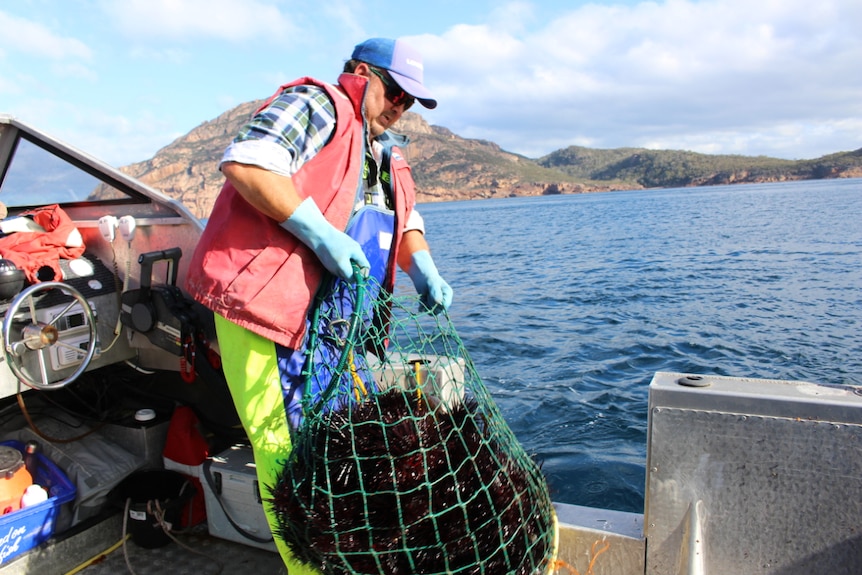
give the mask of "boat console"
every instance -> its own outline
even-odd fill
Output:
[[[181,255],[191,253],[204,225],[181,204],[89,156],[12,118],[0,116],[0,201],[5,212],[0,238],[0,251],[10,278],[20,278],[13,261],[22,266],[32,265],[31,258],[49,258],[54,249],[54,262],[31,271],[28,280],[4,285],[0,298],[0,318],[3,322],[3,352],[0,356],[0,398],[33,388],[49,390],[66,386],[87,372],[126,362],[142,370],[182,370],[183,346],[191,324],[208,324],[207,314],[186,299],[178,286],[184,281],[186,264]],[[65,245],[56,246],[55,237],[33,248],[31,236],[52,234],[35,220],[37,211],[55,209],[48,220],[54,222],[60,217],[71,220],[75,231]]]

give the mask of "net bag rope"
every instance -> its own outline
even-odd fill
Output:
[[[454,574],[535,574],[552,572],[556,557],[557,524],[544,476],[506,424],[445,312],[435,315],[420,307],[418,296],[391,295],[371,278],[360,278],[352,284],[335,279],[317,298],[310,318],[302,401],[302,416],[292,433],[293,448],[276,485],[269,488],[271,505],[278,522],[277,532],[297,558],[327,574],[367,573]]]

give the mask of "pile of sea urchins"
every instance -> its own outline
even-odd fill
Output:
[[[328,574],[367,573],[443,574],[447,573],[530,574],[544,570],[552,553],[553,513],[544,483],[534,479],[540,473],[532,461],[518,461],[494,437],[488,421],[471,401],[445,407],[419,392],[394,388],[322,413],[305,421],[279,483],[271,490],[271,501],[279,522],[279,534],[298,558]]]

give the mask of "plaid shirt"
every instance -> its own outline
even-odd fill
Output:
[[[292,176],[309,160],[317,154],[329,140],[335,128],[335,109],[327,94],[316,86],[300,85],[286,90],[265,109],[256,115],[243,127],[225,152],[221,163],[232,161],[257,166],[282,175]]]
[[[281,175],[291,176],[319,152],[330,139],[335,129],[335,109],[326,92],[317,86],[299,85],[285,90],[266,108],[254,116],[240,131],[226,150],[221,163],[232,162],[254,165]],[[385,194],[379,178],[380,144],[372,147],[366,157],[364,194],[359,196],[355,210],[363,204],[388,208]],[[416,229],[424,233],[424,223],[417,210],[412,210],[405,226],[405,230]],[[376,166],[369,166],[373,160]]]

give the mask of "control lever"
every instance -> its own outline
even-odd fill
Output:
[[[189,337],[194,334],[195,313],[190,303],[176,284],[180,260],[182,253],[179,247],[140,254],[138,261],[141,270],[139,290],[124,291],[121,298],[121,320],[123,324],[146,336],[153,345],[187,359],[189,350],[186,346]],[[163,285],[153,285],[153,265],[163,261],[167,264],[167,276]]]
[[[136,330],[145,334],[155,327],[158,317],[158,313],[151,296],[153,263],[164,261],[168,261],[168,286],[175,287],[177,278],[179,260],[182,254],[179,247],[164,250],[145,253],[139,256],[138,261],[141,266],[140,287],[136,295],[137,302],[128,301],[131,306],[129,317],[129,324]],[[132,292],[128,292],[123,299],[135,297]]]

